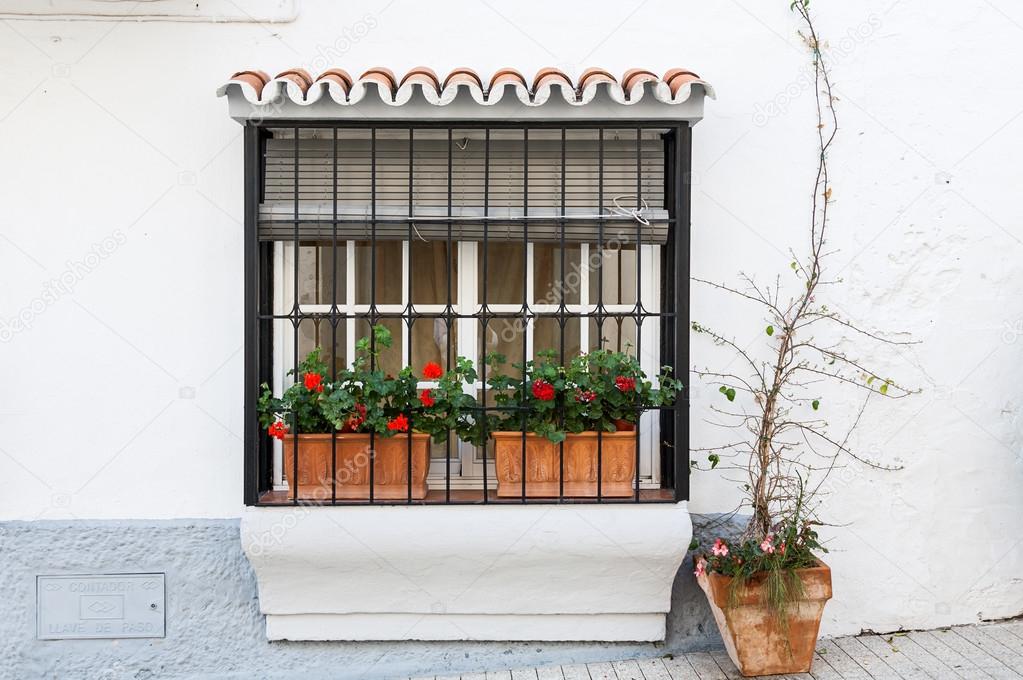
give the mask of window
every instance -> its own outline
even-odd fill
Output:
[[[470,357],[485,376],[482,358],[495,351],[518,363],[548,349],[563,360],[602,347],[636,355],[646,375],[655,376],[663,364],[687,366],[685,339],[687,292],[687,233],[679,237],[685,152],[689,129],[686,124],[614,123],[507,125],[384,124],[332,121],[296,124],[246,124],[247,252],[246,501],[251,504],[292,503],[304,499],[291,482],[301,463],[282,442],[268,438],[252,414],[260,383],[269,383],[279,395],[292,380],[286,373],[316,346],[332,371],[340,371],[354,358],[357,340],[379,323],[391,330],[393,346],[379,355],[380,367],[393,375],[406,366],[435,362],[446,368],[456,356]],[[687,496],[686,403],[680,399],[675,406],[643,412],[636,429],[636,464],[626,499],[597,497],[575,498],[563,492],[513,500],[497,497],[494,443],[478,447],[454,438],[430,446],[427,497],[343,499],[334,487],[325,502],[445,502],[450,503],[624,501],[674,501]],[[495,408],[483,377],[468,388],[484,408]]]

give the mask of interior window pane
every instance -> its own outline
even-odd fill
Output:
[[[620,247],[607,247],[598,251],[595,244],[590,246],[589,302],[597,305],[599,292],[603,292],[602,301],[604,305],[619,304],[636,304],[636,251],[634,245],[624,245]]]
[[[448,304],[449,286],[452,305],[457,302],[458,281],[457,276],[457,244],[452,242],[450,264],[448,254],[449,250],[447,242],[425,242],[418,240],[412,242],[411,253],[412,262],[411,273],[411,296],[414,304]]]
[[[419,373],[427,362],[436,362],[447,371],[448,365],[448,347],[450,342],[450,354],[453,360],[457,354],[457,320],[452,320],[450,332],[446,321],[443,317],[420,317],[413,322],[411,331],[412,343],[412,366]]]
[[[525,292],[524,268],[525,246],[520,242],[489,242],[486,251],[487,262],[486,289],[486,304],[522,304]],[[479,252],[479,278],[480,282],[478,296],[480,303],[484,303],[483,270],[484,247],[480,243]]]
[[[589,349],[591,350],[599,348],[624,352],[637,356],[637,339],[635,319],[630,317],[604,317],[600,331],[595,318],[589,319],[590,326],[589,335]]]
[[[485,330],[480,323],[482,338],[480,342],[481,354],[478,360],[482,362],[487,353],[496,352],[505,356],[507,362],[499,370],[504,374],[519,374],[518,370],[512,367],[512,363],[523,363],[523,343],[525,331],[521,319],[496,318],[488,320]]]
[[[458,457],[458,444],[457,435],[453,432],[449,432],[448,439],[446,442],[434,442],[432,437],[430,441],[430,457],[434,459],[444,459],[450,455],[453,459]],[[443,482],[441,482],[441,488],[443,488]]]
[[[560,304],[563,297],[566,304],[578,304],[580,300],[581,277],[580,272],[580,249],[578,245],[566,244],[564,259],[565,273],[562,272],[562,260],[560,244],[546,244],[536,243],[533,250],[534,254],[533,270],[534,274],[534,302],[542,304]]]
[[[329,305],[335,302],[342,305],[345,301],[346,266],[346,252],[345,243],[341,241],[332,259],[332,244],[303,245],[298,248],[299,282],[299,300],[301,304],[322,304]],[[335,263],[336,265],[336,282],[335,279]]]
[[[580,318],[566,318],[564,330],[564,346],[562,354],[561,342],[562,338],[560,320],[556,318],[539,317],[534,322],[534,334],[533,345],[535,354],[545,350],[554,350],[562,363],[568,363],[572,357],[580,353]]]
[[[345,362],[346,330],[346,325],[343,320],[339,321],[336,332],[336,341],[332,339],[332,325],[328,319],[303,319],[299,324],[298,347],[298,359],[300,363],[314,348],[319,347],[321,351],[320,356],[328,368],[333,364],[335,371],[343,370]],[[285,357],[285,364],[290,369],[293,364],[293,357]],[[289,324],[285,326],[285,333],[293,333],[293,327]]]
[[[378,324],[384,325],[390,330],[392,337],[392,348],[378,348],[379,354],[379,360],[376,366],[382,369],[388,374],[394,376],[400,371],[404,364],[404,349],[402,339],[402,329],[404,322],[400,319],[389,318],[378,320]],[[371,326],[366,318],[357,319],[355,324],[357,340],[371,335]]]
[[[376,304],[400,304],[402,295],[402,272],[404,268],[401,241],[376,241],[376,260],[375,282]],[[372,261],[372,242],[356,242],[355,249],[356,304],[371,304],[373,278]]]

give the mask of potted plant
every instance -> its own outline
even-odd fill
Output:
[[[695,576],[707,598],[727,651],[733,662],[744,676],[810,672],[824,606],[832,595],[830,568],[816,556],[827,549],[819,544],[814,522],[802,516],[804,487],[800,484],[794,514],[779,523],[760,540],[747,537],[732,544],[720,538],[716,539],[710,554],[696,558]]]
[[[574,357],[568,368],[556,364],[554,351],[539,352],[535,360],[513,365],[517,376],[500,371],[505,357],[493,353],[486,358],[490,367],[488,385],[494,392],[496,405],[503,411],[488,424],[495,442],[495,462],[499,497],[521,496],[523,492],[523,456],[525,460],[525,495],[529,497],[596,496],[599,488],[600,496],[627,497],[633,494],[636,471],[636,425],[642,410],[670,405],[682,385],[671,376],[671,367],[663,367],[656,390],[634,357],[624,352],[600,350]]]
[[[269,386],[264,382],[258,405],[260,424],[265,427],[269,436],[282,441],[285,455],[285,475],[290,481],[289,485],[293,498],[297,487],[301,490],[302,497],[308,499],[323,498],[323,488],[327,489],[326,497],[330,498],[330,477],[329,466],[332,428],[319,406],[326,389],[327,365],[322,361],[320,348],[314,348],[295,369],[288,371],[287,375],[293,377],[293,382],[280,397],[274,397]],[[298,463],[297,480],[293,472],[296,450]]]
[[[479,443],[479,429],[472,416],[475,400],[463,387],[477,378],[471,362],[459,356],[453,369],[445,372],[437,363],[429,362],[422,370],[422,379],[437,382],[435,387],[418,390],[419,376],[408,366],[393,377],[376,367],[381,349],[391,348],[392,338],[388,329],[379,324],[372,329],[374,339],[362,338],[356,344],[356,356],[350,367],[328,384],[313,376],[320,367],[318,350],[314,350],[293,374],[302,374],[303,380],[289,388],[279,400],[274,399],[265,385],[261,408],[269,435],[284,439],[284,473],[291,476],[297,450],[299,498],[320,498],[365,499],[370,495],[370,464],[374,499],[422,499],[426,497],[430,439],[443,443],[451,433]],[[297,438],[288,433],[289,418],[300,429]],[[305,434],[307,427],[313,428],[313,433]]]

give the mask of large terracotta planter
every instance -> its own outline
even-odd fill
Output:
[[[369,499],[370,461],[374,464],[373,497],[381,500],[408,499],[408,435],[374,438],[375,455],[370,457],[370,434],[336,434],[336,499]],[[331,434],[298,434],[298,498],[302,500],[330,500],[332,492]],[[426,477],[429,465],[428,434],[412,434],[412,499],[424,499],[427,493]],[[296,485],[290,481],[294,470],[295,436],[287,435],[284,440],[284,476],[289,479],[289,498],[294,498]]]
[[[634,492],[636,445],[636,432],[603,433],[601,440],[601,497],[630,497]],[[595,497],[597,493],[597,431],[567,435],[564,445],[564,496],[577,497]],[[560,447],[543,437],[528,432],[525,439],[526,455],[526,497],[558,497],[560,486]],[[497,492],[499,497],[522,497],[522,456],[523,436],[521,432],[492,432],[495,443],[495,462],[498,481]]]
[[[796,570],[796,574],[803,584],[803,593],[800,599],[792,603],[787,610],[787,628],[780,623],[776,615],[763,604],[764,576],[756,575],[732,597],[730,592],[731,578],[717,573],[701,574],[697,579],[706,595],[729,656],[743,676],[805,673],[810,671],[824,607],[832,595],[830,568],[820,561],[816,567]]]

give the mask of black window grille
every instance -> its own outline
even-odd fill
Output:
[[[634,472],[628,495],[604,493],[604,434],[596,435],[596,494],[580,495],[565,487],[565,445],[559,445],[557,483],[545,493],[527,493],[527,449],[525,431],[521,439],[521,492],[512,498],[494,491],[494,454],[489,444],[463,455],[453,437],[430,454],[429,490],[424,498],[414,498],[412,438],[407,437],[406,493],[381,495],[379,460],[367,459],[368,494],[350,496],[338,468],[338,434],[330,436],[329,487],[318,494],[301,493],[299,436],[277,445],[260,425],[256,407],[262,383],[282,387],[284,375],[311,345],[323,346],[333,375],[350,357],[354,340],[378,323],[390,327],[401,340],[393,369],[434,355],[445,368],[464,345],[472,346],[481,379],[477,393],[480,415],[498,410],[488,392],[484,356],[498,328],[519,331],[503,345],[523,360],[536,353],[537,335],[564,360],[595,347],[631,345],[653,353],[652,366],[674,365],[677,377],[688,383],[689,208],[690,126],[679,122],[405,123],[347,121],[248,122],[245,126],[245,502],[250,505],[340,504],[643,503],[688,500],[688,385],[672,406],[649,409],[636,428]],[[536,268],[542,267],[553,290],[539,298]],[[584,281],[566,287],[574,261]],[[476,339],[464,342],[469,328]]]

